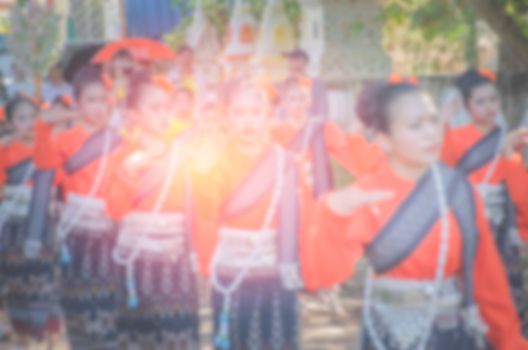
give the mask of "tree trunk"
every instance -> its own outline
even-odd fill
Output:
[[[501,72],[511,73],[524,71],[528,71],[528,39],[519,27],[508,14],[505,9],[504,4],[497,0],[460,0],[463,5],[474,10],[482,19],[486,21],[499,37],[501,42],[500,69]]]

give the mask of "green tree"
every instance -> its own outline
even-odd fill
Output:
[[[476,28],[476,21],[480,19],[486,22],[497,34],[500,40],[501,49],[500,53],[501,71],[507,72],[528,70],[528,0],[390,0],[386,0],[383,19],[389,22],[410,20],[413,28],[419,31],[426,39],[431,40],[441,37],[453,41],[462,41],[465,45],[465,56],[469,65],[477,65]]]
[[[51,6],[42,4],[36,0],[20,0],[11,8],[10,17],[10,25],[8,37],[8,47],[15,63],[29,75],[33,77],[34,81],[36,97],[40,97],[41,91],[42,78],[59,59],[61,54],[62,44],[60,32],[60,19]]]

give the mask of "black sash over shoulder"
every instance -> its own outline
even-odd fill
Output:
[[[33,161],[31,157],[29,157],[12,166],[7,169],[7,185],[19,185],[28,180],[34,173],[34,165]]]
[[[377,235],[373,242],[368,246],[366,254],[370,263],[378,274],[382,274],[397,266],[410,255],[430,232],[433,226],[440,219],[440,209],[438,205],[436,190],[432,171],[429,171],[418,183],[415,188],[392,217]],[[476,225],[476,212],[472,186],[463,174],[441,165],[439,169],[451,210],[454,214],[463,236],[463,275],[467,302],[472,302],[474,297],[473,288],[473,274],[474,260],[478,243],[478,231]]]
[[[503,132],[500,127],[496,127],[495,129],[488,133],[485,137],[480,140],[465,153],[456,166],[460,170],[465,173],[468,174],[490,162],[496,157],[502,138]]]
[[[117,130],[111,127],[100,130],[87,139],[78,151],[65,163],[64,168],[67,173],[71,174],[76,172],[101,157],[104,151],[105,137],[111,137],[109,151],[113,150],[121,144],[122,140],[118,134]],[[109,136],[105,134],[109,132]]]

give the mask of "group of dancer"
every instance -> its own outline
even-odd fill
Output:
[[[21,337],[52,341],[64,322],[71,349],[197,349],[207,341],[220,350],[291,350],[300,348],[299,293],[331,288],[353,277],[356,262],[365,256],[369,267],[364,299],[360,349],[393,350],[422,349],[528,349],[522,330],[526,296],[522,284],[522,241],[528,237],[528,172],[519,153],[528,142],[525,130],[506,131],[496,123],[501,101],[493,77],[473,69],[456,80],[472,122],[459,129],[449,128],[448,113],[440,113],[428,93],[415,80],[391,80],[366,87],[358,97],[356,113],[368,134],[348,133],[329,120],[322,84],[302,73],[308,56],[297,50],[290,58],[292,73],[283,83],[268,84],[245,73],[226,82],[217,96],[191,113],[195,93],[189,84],[178,85],[142,67],[131,69],[132,56],[121,50],[106,67],[86,66],[77,73],[73,81],[74,101],[59,98],[46,108],[28,96],[17,96],[4,107],[11,132],[3,138],[0,160],[1,205],[0,274],[6,307],[14,332]],[[210,283],[214,339],[200,339],[200,281],[203,277]],[[334,189],[331,162],[335,161],[358,180],[346,188]]]

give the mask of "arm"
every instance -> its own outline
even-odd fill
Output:
[[[488,222],[485,216],[483,204],[481,200],[477,196],[477,223],[480,235],[478,248],[476,256],[474,276],[475,284],[475,296],[481,313],[489,328],[488,338],[497,349],[506,350],[528,349],[528,343],[522,338],[520,322],[512,300],[511,293],[508,283],[503,265],[495,245]]]
[[[381,149],[375,144],[369,143],[365,137],[361,133],[347,134],[343,131],[334,123],[327,123],[325,127],[325,140],[328,151],[333,158],[351,174],[357,177],[361,177],[374,172],[385,158]]]
[[[523,241],[528,241],[528,185],[527,187],[528,179],[528,172],[524,165],[521,155],[515,154],[504,162],[506,169],[506,183],[513,202],[514,202],[516,209],[516,214],[517,224],[519,231],[519,235]]]

